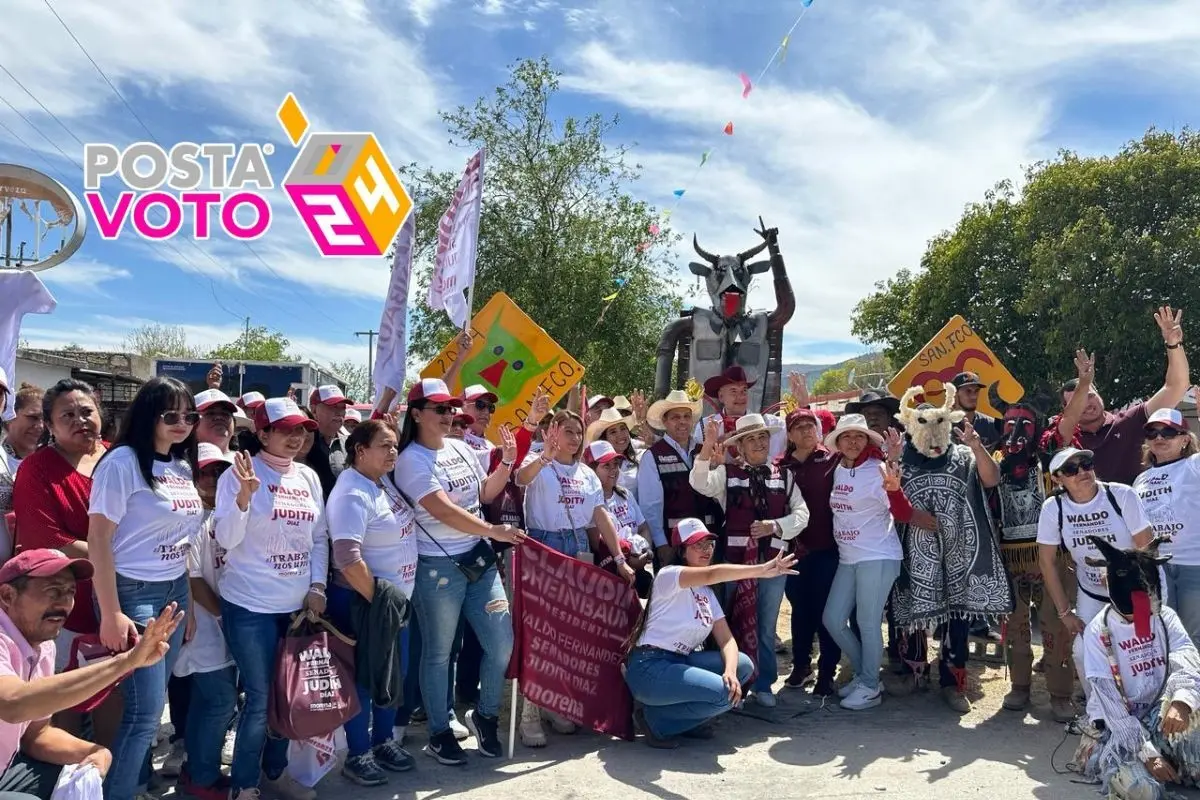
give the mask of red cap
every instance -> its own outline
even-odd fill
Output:
[[[799,408],[788,414],[786,418],[786,429],[789,430],[802,420],[811,420],[819,429],[820,423],[815,413],[811,409],[805,408]]]
[[[445,403],[460,408],[464,401],[452,395],[443,380],[434,378],[418,380],[410,389],[407,398],[409,404],[423,400],[432,402]]]
[[[318,404],[323,404],[329,406],[334,406],[351,403],[349,399],[345,397],[340,387],[333,385],[324,385],[316,388],[311,392],[308,405],[311,408]]]
[[[608,441],[602,440],[597,440],[589,445],[584,451],[583,458],[588,465],[601,464],[607,463],[615,459],[622,458],[621,454],[617,453],[613,447]]]
[[[265,397],[261,392],[253,391],[244,394],[239,398],[238,403],[245,410],[253,411],[267,401]]]
[[[216,389],[210,389],[199,393],[194,396],[194,401],[197,411],[202,413],[213,406],[221,405],[226,407],[231,414],[236,410],[236,404],[224,393]]]
[[[318,428],[318,424],[303,413],[292,399],[286,398],[272,398],[266,401],[255,410],[255,421],[257,429],[262,430],[269,426],[281,428],[293,428],[297,426],[301,426],[310,431],[314,431]]]
[[[71,569],[75,577],[80,580],[91,578],[94,572],[91,562],[86,559],[73,559],[58,549],[34,549],[24,551],[8,560],[0,569],[0,584],[10,583],[15,579],[23,576],[42,578],[53,576],[66,569]]]
[[[676,547],[685,547],[708,538],[716,539],[716,534],[709,531],[701,520],[694,518],[683,518],[672,528],[672,539]]]
[[[455,413],[452,423],[460,422],[468,426],[474,424],[476,420],[474,416],[465,412],[458,408]]]
[[[467,387],[464,391],[463,396],[464,402],[473,402],[477,400],[483,400],[487,402],[498,403],[498,396],[494,393],[486,389],[486,387],[480,384],[475,384]]]

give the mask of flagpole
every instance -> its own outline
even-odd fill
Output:
[[[508,759],[512,760],[514,755],[518,710],[518,679],[512,679],[511,684],[510,719],[508,737]]]

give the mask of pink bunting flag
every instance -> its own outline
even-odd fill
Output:
[[[747,98],[753,89],[752,81],[746,73],[742,72],[739,75],[743,88],[742,95],[743,99]]]
[[[640,253],[643,253],[651,247],[651,243],[647,242],[641,242],[636,246],[636,250]]]
[[[732,136],[734,132],[734,126],[732,121],[729,121],[724,128],[724,134]]]
[[[660,233],[660,226],[656,223],[650,223],[648,230],[651,235],[656,236]]]

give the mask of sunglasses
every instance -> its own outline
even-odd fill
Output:
[[[427,406],[425,410],[431,411],[438,415],[446,415],[454,412],[455,408],[452,406],[444,404],[439,404],[431,406]]]
[[[192,426],[196,425],[201,417],[200,413],[193,411],[186,412],[170,411],[160,414],[160,418],[167,426],[173,426],[182,422],[187,425]]]
[[[497,404],[482,400],[475,400],[474,405],[475,409],[482,411],[486,410],[490,413],[494,413],[496,409],[496,405]]]
[[[1094,462],[1092,459],[1082,458],[1078,460],[1070,462],[1065,465],[1059,470],[1059,474],[1072,477],[1083,471],[1090,472],[1094,470]]]
[[[1145,440],[1150,441],[1160,438],[1168,440],[1184,435],[1184,432],[1178,430],[1173,428],[1160,428],[1148,430],[1145,434]]]

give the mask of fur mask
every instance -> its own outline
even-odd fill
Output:
[[[1164,540],[1157,536],[1145,550],[1121,550],[1096,535],[1087,537],[1100,551],[1104,558],[1086,557],[1085,562],[1092,567],[1106,566],[1110,602],[1117,611],[1127,618],[1133,618],[1136,636],[1146,638],[1152,634],[1151,617],[1160,613],[1162,592],[1159,566],[1168,562],[1172,556],[1160,556],[1157,549]]]
[[[965,411],[954,410],[955,394],[954,387],[942,384],[945,400],[940,408],[926,403],[914,408],[910,405],[916,396],[923,393],[922,387],[910,387],[901,398],[900,411],[895,416],[904,428],[915,449],[927,458],[937,458],[945,455],[951,447],[953,426],[965,418]]]

